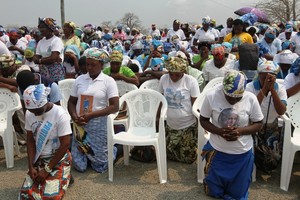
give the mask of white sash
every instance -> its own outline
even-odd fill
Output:
[[[49,121],[47,120],[45,120],[40,127],[40,128],[37,134],[36,141],[36,152],[34,162],[35,163],[41,154],[41,153],[44,148],[44,147],[48,140],[49,136],[51,132],[54,127],[54,124]],[[53,122],[53,121],[55,117],[54,115],[53,118],[51,121]]]

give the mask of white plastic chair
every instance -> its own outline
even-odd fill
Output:
[[[68,102],[73,85],[75,81],[75,79],[65,79],[60,81],[59,80],[58,85],[62,95],[61,106],[67,110],[68,112],[67,104],[68,106]]]
[[[167,183],[167,171],[166,150],[165,135],[164,116],[166,115],[167,107],[167,102],[164,96],[158,92],[150,89],[144,89],[142,90],[135,90],[125,94],[120,99],[120,106],[126,101],[129,117],[129,126],[127,131],[117,133],[117,134],[114,133],[113,122],[117,114],[112,114],[108,116],[107,129],[108,127],[108,159],[109,165],[108,169],[109,173],[109,180],[113,182],[113,152],[114,144],[122,144],[124,152],[124,164],[129,165],[129,146],[145,146],[152,145],[155,147],[157,164],[160,183]],[[159,129],[157,133],[156,129],[156,117],[160,104],[161,108],[159,122]]]
[[[199,109],[200,111],[203,102],[207,93],[212,90],[212,88],[208,88],[210,89],[203,90],[203,92],[198,96],[193,105],[192,110],[192,111],[194,115],[197,119],[198,125],[198,142],[197,165],[197,180],[199,183],[203,183],[204,176],[204,172],[205,160],[202,161],[201,153],[203,145],[208,141],[210,134],[210,133],[204,130],[200,123],[199,118],[200,120],[200,114]]]
[[[217,87],[223,83],[223,77],[217,77],[213,79],[207,83],[203,90],[204,93],[205,91],[206,90],[211,88],[215,88]]]
[[[122,81],[118,81],[120,80],[116,81],[116,82],[118,89],[119,95],[120,97],[129,92],[135,90],[139,89],[138,88],[136,85]],[[123,125],[125,129],[125,132],[128,128],[128,118],[123,118],[125,119],[120,119],[114,120],[114,125]]]
[[[287,112],[288,116],[286,115],[282,115],[282,119],[283,118],[285,123],[284,134],[283,148],[282,157],[281,176],[280,179],[280,188],[283,190],[288,191],[293,164],[295,153],[300,150],[300,116],[298,112],[299,112],[300,108],[300,92],[298,92],[298,93],[288,98],[287,103]],[[292,133],[292,128],[291,124],[295,128],[293,132]]]
[[[16,93],[14,93],[9,90],[4,88],[0,88],[0,135],[2,138],[5,152],[6,164],[7,168],[10,168],[14,167],[14,147],[15,145],[15,150],[18,155],[20,154],[19,149],[18,143],[15,131],[14,131],[12,119],[13,113],[17,110],[22,108],[19,95]]]
[[[203,128],[200,124],[200,110],[202,106],[202,104],[205,98],[206,94],[213,90],[214,90],[215,87],[209,87],[200,94],[195,101],[192,108],[192,111],[194,115],[197,119],[198,123],[198,143],[197,166],[197,180],[199,183],[203,183],[204,176],[205,159],[202,160],[201,153],[203,147],[209,139],[210,135],[210,133]],[[254,164],[252,175],[252,182],[255,182],[256,180],[256,167]],[[217,86],[217,85],[218,84],[214,85]]]
[[[152,89],[159,92],[159,79],[151,79],[146,81],[140,85],[139,89]]]

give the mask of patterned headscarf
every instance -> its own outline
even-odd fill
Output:
[[[265,35],[265,36],[271,39],[274,39],[276,36],[276,28],[272,27],[270,27],[266,30]]]
[[[178,57],[172,57],[168,58],[165,62],[165,65],[166,69],[170,72],[184,72],[182,73],[186,72],[187,66],[188,68],[188,63],[184,58]]]
[[[279,72],[280,68],[278,64],[272,61],[270,61],[263,59],[265,60],[261,60],[258,65],[257,70],[259,73],[264,72],[276,74]]]
[[[282,50],[287,50],[285,49],[289,50],[291,48],[289,47],[294,48],[295,48],[295,43],[288,40],[285,41],[281,44],[282,48]]]
[[[53,31],[57,30],[57,26],[55,22],[55,19],[51,18],[39,18],[39,24],[42,23],[44,23],[47,27]]]
[[[23,94],[24,104],[25,102],[25,107],[28,109],[37,109],[42,107],[48,102],[47,97],[50,93],[51,88],[45,86],[44,84],[40,84],[36,85],[31,85],[26,88]]]
[[[223,42],[222,45],[224,48],[225,53],[229,54],[231,52],[232,48],[232,44],[228,42]]]
[[[103,63],[105,63],[109,62],[109,57],[108,53],[104,50],[101,50],[97,48],[91,48],[87,49],[84,53],[84,54],[86,57],[87,58],[93,59],[99,61]]]
[[[76,26],[74,22],[70,21],[69,22],[65,22],[63,26],[70,26],[74,31],[76,28]]]
[[[35,54],[35,49],[31,47],[27,47],[24,52],[25,59],[26,58],[32,58]]]
[[[242,97],[245,90],[246,84],[246,79],[245,75],[241,72],[235,70],[231,70],[227,72],[226,73],[223,80],[223,90],[226,95],[231,97],[238,98]]]
[[[295,74],[295,76],[298,76],[300,72],[300,57],[298,57],[291,66],[290,71],[290,72]]]
[[[207,17],[202,18],[202,23],[205,24],[210,24],[211,22],[211,18],[209,16],[205,16]]]
[[[14,64],[14,60],[13,56],[5,54],[1,55],[0,56],[0,69],[2,68],[6,68],[10,67]]]
[[[219,55],[224,55],[225,53],[225,51],[224,46],[223,46],[219,44],[214,44],[216,45],[212,45],[211,48],[211,54],[214,55],[221,54]]]
[[[110,62],[117,62],[122,63],[123,58],[123,54],[120,52],[115,50],[114,52],[113,50],[110,56]]]
[[[283,51],[279,53],[274,56],[273,60],[275,63],[286,64],[292,64],[298,57],[298,55],[289,50],[283,50]]]

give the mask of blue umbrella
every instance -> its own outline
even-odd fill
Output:
[[[258,19],[257,20],[258,22],[265,23],[270,23],[270,22],[267,15],[266,16],[265,12],[257,8],[249,7],[245,7],[241,8],[235,11],[234,13],[240,16],[242,16],[249,13],[252,13],[256,15]]]

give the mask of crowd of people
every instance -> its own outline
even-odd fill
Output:
[[[19,93],[23,109],[16,112],[14,121],[17,132],[26,137],[28,156],[28,172],[20,192],[20,199],[28,199],[61,198],[74,178],[71,174],[71,167],[83,173],[90,165],[95,172],[104,173],[108,169],[107,146],[107,115],[117,112],[119,108],[119,94],[115,80],[119,80],[139,86],[144,82],[153,79],[159,79],[159,90],[165,97],[168,103],[166,126],[166,147],[168,159],[184,163],[194,163],[197,157],[198,149],[203,149],[201,154],[206,161],[204,185],[206,194],[217,198],[232,199],[247,199],[254,161],[252,135],[260,134],[276,155],[277,160],[281,158],[282,146],[281,127],[278,126],[278,117],[286,112],[287,99],[300,91],[300,23],[288,22],[277,24],[269,24],[257,23],[246,16],[235,19],[228,17],[225,28],[217,29],[215,20],[208,16],[203,18],[201,24],[194,26],[175,20],[169,30],[159,30],[154,23],[148,33],[143,33],[135,27],[131,29],[120,24],[112,30],[107,27],[97,27],[88,23],[81,28],[71,21],[64,23],[62,28],[58,27],[53,18],[39,18],[37,27],[30,30],[24,26],[8,30],[0,25],[0,87]],[[223,77],[223,84],[207,94],[200,110],[200,123],[203,128],[211,133],[209,141],[202,147],[197,147],[197,134],[198,124],[192,112],[193,104],[207,83],[217,77]],[[67,78],[75,79],[68,103],[68,110],[64,110],[59,104],[62,97],[57,82]],[[70,119],[84,132],[80,141],[72,135]],[[114,160],[118,155],[118,149],[114,148]],[[282,78],[283,85],[275,81]]]

